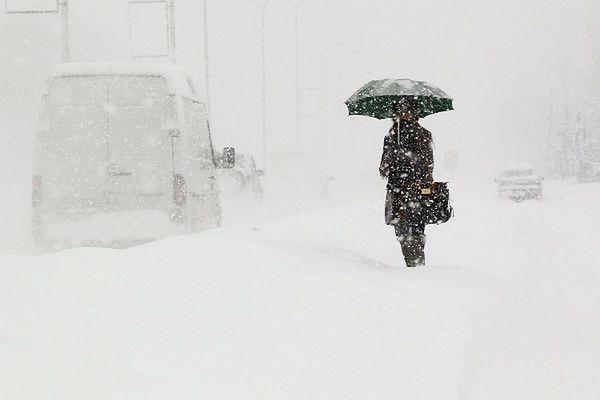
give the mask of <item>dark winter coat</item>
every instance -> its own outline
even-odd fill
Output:
[[[383,152],[379,171],[381,176],[388,179],[385,207],[385,223],[393,226],[406,216],[405,210],[413,203],[418,201],[418,192],[421,187],[429,187],[433,180],[432,176],[434,163],[433,156],[433,146],[431,133],[416,122],[400,120],[395,122],[391,130],[384,140]],[[409,221],[414,224],[418,221]]]

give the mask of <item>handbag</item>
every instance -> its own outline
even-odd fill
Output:
[[[450,195],[447,182],[435,182],[429,187],[419,189],[414,202],[409,203],[408,210],[408,220],[414,223],[437,224],[445,223],[450,220],[454,213],[453,208],[450,203]]]
[[[420,190],[421,207],[421,211],[426,224],[439,224],[447,222],[450,220],[454,213],[453,207],[450,203],[450,195],[447,182],[434,182],[430,188]]]

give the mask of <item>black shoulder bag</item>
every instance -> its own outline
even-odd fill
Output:
[[[453,209],[450,203],[450,196],[447,182],[435,182],[428,188],[420,189],[418,212],[422,221],[426,224],[440,224],[449,221],[453,214]]]

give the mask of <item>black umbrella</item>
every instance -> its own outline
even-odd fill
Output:
[[[406,79],[385,79],[383,80],[374,80],[368,83],[361,88],[345,102],[351,115],[362,115],[382,119],[392,118],[396,108],[401,102],[411,101],[417,108],[419,118],[443,111],[453,110],[452,99],[440,89],[425,82]]]

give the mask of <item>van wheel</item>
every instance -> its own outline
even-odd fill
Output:
[[[171,222],[174,225],[179,225],[179,226],[183,225],[187,218],[186,211],[187,210],[179,206],[172,206],[169,214]]]

